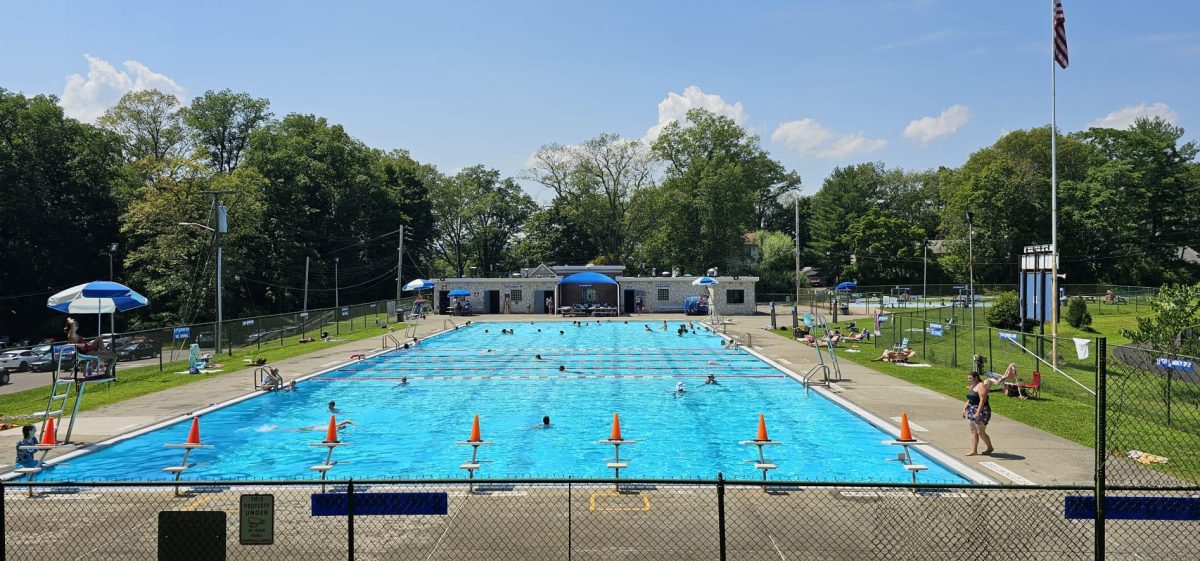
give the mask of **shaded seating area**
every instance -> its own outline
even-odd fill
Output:
[[[563,306],[558,308],[558,313],[566,317],[603,317],[608,316],[610,317],[618,315],[618,309],[614,306],[609,306],[593,304],[578,304],[570,306]]]
[[[567,317],[598,317],[619,315],[619,284],[611,277],[597,272],[581,272],[562,278],[557,285],[559,307],[556,312]]]

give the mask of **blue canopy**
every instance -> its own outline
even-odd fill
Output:
[[[406,291],[415,291],[428,290],[434,288],[435,284],[433,281],[425,279],[416,279],[406,284],[403,288]]]
[[[853,288],[858,287],[856,281],[845,281],[836,285],[835,290],[840,291],[847,291]]]
[[[471,292],[467,290],[459,288],[460,289],[454,289],[446,294],[450,297],[467,297],[471,296]]]
[[[606,284],[611,285],[619,284],[613,278],[599,273],[591,272],[581,272],[566,277],[560,280],[558,284],[563,285],[571,284],[576,285]]]

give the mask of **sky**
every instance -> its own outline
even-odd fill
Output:
[[[632,139],[652,139],[662,126],[698,106],[730,117],[757,136],[772,156],[802,176],[804,192],[813,193],[834,167],[874,160],[909,169],[956,166],[1009,131],[1048,124],[1051,112],[1051,0],[968,2],[942,0],[590,2],[561,0],[496,2],[225,2],[8,2],[0,33],[0,87],[23,94],[55,94],[69,116],[91,122],[130,90],[157,88],[187,100],[210,89],[231,89],[270,99],[274,114],[312,113],[343,125],[352,136],[381,149],[402,148],[449,174],[478,162],[517,177],[537,148],[548,143],[575,144],[606,132]],[[1064,1],[1071,66],[1057,73],[1058,124],[1062,131],[1127,126],[1138,116],[1160,116],[1188,130],[1187,139],[1196,139],[1200,119],[1200,2],[1164,0],[1149,4],[1115,0]],[[549,194],[527,182],[526,189],[544,203]]]

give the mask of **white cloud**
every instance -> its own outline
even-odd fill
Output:
[[[696,108],[704,109],[718,115],[729,117],[738,124],[744,126],[747,121],[747,115],[741,102],[728,103],[720,95],[704,93],[699,87],[693,85],[685,88],[682,95],[674,92],[669,92],[666,98],[658,104],[658,122],[647,131],[645,138],[649,141],[655,140],[664,127],[674,121],[684,121],[688,110]]]
[[[863,132],[853,133],[837,133],[813,119],[804,119],[781,123],[771,135],[771,140],[797,152],[802,155],[823,158],[838,159],[873,152],[886,146],[887,141],[882,139],[869,139]]]
[[[1133,125],[1136,119],[1142,117],[1150,118],[1159,117],[1171,124],[1176,124],[1179,116],[1165,103],[1159,102],[1148,105],[1144,103],[1121,108],[1108,114],[1107,115],[1088,124],[1089,127],[1103,128],[1124,129]]]
[[[154,72],[141,62],[129,60],[124,62],[124,71],[118,69],[105,60],[84,54],[88,64],[87,78],[78,74],[68,76],[60,102],[66,115],[87,122],[93,122],[115,103],[127,92],[155,89],[174,95],[182,100],[184,96],[184,89],[173,80],[165,75]]]
[[[904,130],[903,135],[907,139],[917,141],[923,146],[936,139],[952,134],[967,123],[970,117],[969,107],[957,103],[943,111],[936,117],[925,117],[911,121]]]

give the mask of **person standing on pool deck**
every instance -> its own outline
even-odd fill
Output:
[[[988,400],[988,391],[987,384],[982,381],[978,372],[972,371],[969,376],[967,400],[962,412],[962,417],[968,420],[971,433],[971,449],[968,456],[978,455],[978,443],[981,438],[987,447],[981,454],[990,455],[994,449],[990,438],[986,433],[986,427],[990,420],[991,410]]]

